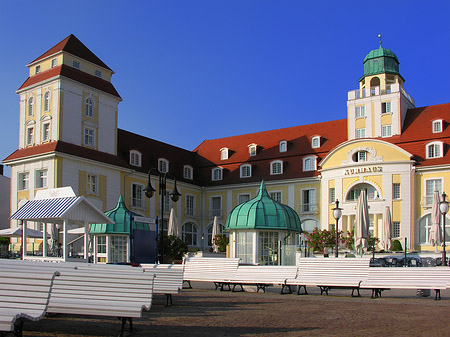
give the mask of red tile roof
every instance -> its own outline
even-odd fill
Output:
[[[38,61],[56,53],[63,51],[71,54],[98,65],[109,70],[112,70],[103,62],[91,51],[77,38],[72,34],[71,34],[46,52],[31,62],[32,63]]]
[[[82,71],[66,65],[60,65],[30,77],[24,82],[18,90],[19,91],[40,82],[59,76],[68,78],[84,84],[91,87],[102,91],[117,97],[121,98],[120,96],[111,82],[102,79],[93,75],[91,75]]]

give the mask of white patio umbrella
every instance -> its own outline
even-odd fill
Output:
[[[355,221],[355,247],[356,251],[362,255],[365,248],[367,248],[367,244],[369,221],[369,215],[367,198],[366,191],[362,190],[357,202],[356,216]]]
[[[21,227],[18,227],[14,228],[9,228],[1,230],[0,231],[0,237],[22,237],[22,229]],[[27,227],[26,232],[27,237],[32,238],[43,238],[43,233],[39,231],[28,228]],[[51,238],[49,234],[47,234],[47,238]]]
[[[173,207],[170,212],[168,226],[168,235],[171,235],[179,237],[179,228],[177,219]]]
[[[380,236],[380,240],[379,244],[380,248],[384,250],[385,251],[390,251],[392,248],[391,232],[392,224],[392,219],[390,209],[390,207],[386,205],[385,210],[383,216],[383,221]]]
[[[212,231],[212,236],[211,241],[212,247],[214,252],[217,253],[219,252],[219,247],[214,243],[214,239],[216,235],[220,234],[220,230],[218,217],[216,216],[215,215],[214,219]]]
[[[435,248],[435,249],[437,253],[437,248],[441,243],[442,245],[442,237],[440,227],[440,212],[439,205],[440,203],[439,192],[434,190],[431,217],[432,225],[430,231],[430,236],[429,240],[431,244],[436,247]]]

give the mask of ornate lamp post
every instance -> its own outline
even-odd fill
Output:
[[[447,266],[446,255],[446,234],[445,230],[446,222],[446,215],[449,209],[449,204],[446,200],[446,195],[444,191],[442,194],[442,200],[439,205],[440,211],[443,217],[443,223],[442,227],[443,237],[443,258],[442,256],[444,266]]]
[[[336,235],[335,254],[336,259],[338,256],[338,251],[339,237],[338,222],[340,218],[342,215],[342,210],[343,209],[339,208],[339,202],[337,199],[335,202],[335,208],[331,209],[333,210],[333,215],[335,219],[336,223],[335,229],[336,231]]]
[[[152,187],[151,182],[151,174],[153,173],[159,177],[159,193],[161,201],[160,228],[161,233],[160,250],[158,249],[159,255],[158,259],[159,263],[163,263],[164,252],[163,239],[164,213],[164,206],[165,198],[167,193],[166,188],[166,182],[168,177],[172,177],[174,181],[174,189],[169,194],[171,198],[174,202],[178,201],[178,200],[181,195],[178,191],[176,185],[176,178],[174,174],[170,172],[161,172],[155,168],[151,168],[148,173],[148,184],[144,190],[145,194],[148,198],[151,198],[156,190]],[[159,220],[158,223],[159,226]]]

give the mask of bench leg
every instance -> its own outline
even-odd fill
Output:
[[[242,292],[244,291],[243,286],[242,284],[234,284],[232,290],[232,292]],[[236,288],[236,286],[240,286],[240,290],[235,290]]]
[[[372,289],[372,293],[371,298],[376,298],[380,297],[381,299],[381,296],[383,289]]]
[[[216,290],[220,288],[222,291],[223,287],[223,283],[219,282],[214,282],[215,287],[215,291]]]
[[[192,289],[192,288],[191,284],[189,280],[183,280],[183,284],[184,286],[184,283],[186,283],[189,285],[186,287],[183,286],[182,288],[183,289]]]
[[[171,306],[173,304],[172,299],[172,295],[170,294],[166,294],[166,306]]]
[[[330,290],[330,287],[326,286],[319,286],[319,287],[321,291],[321,295],[325,292],[326,295],[328,295],[328,291]]]
[[[352,293],[351,297],[361,297],[360,293],[359,288],[354,288],[352,289]],[[354,295],[355,290],[357,291],[357,295]]]
[[[14,325],[14,329],[13,334],[18,337],[22,337],[23,327],[24,321],[22,319],[18,319],[15,323]]]
[[[440,289],[435,289],[435,300],[441,300]]]
[[[307,292],[306,285],[298,285],[297,295],[305,295],[309,294]],[[304,289],[304,293],[301,293],[301,289],[303,288]]]
[[[281,294],[292,294],[292,289],[290,285],[284,284],[282,285]],[[284,290],[286,289],[287,291]]]
[[[260,289],[261,290],[265,293],[265,291],[266,285],[262,284],[256,284],[257,290],[258,293]]]
[[[123,336],[127,320],[128,322],[129,320],[130,329],[130,333],[134,332],[133,331],[132,318],[130,317],[119,317],[119,318],[122,322],[120,335],[118,336]]]
[[[220,290],[223,291],[231,291],[231,287],[230,283],[228,283],[222,282],[221,285]],[[225,286],[229,288],[227,289],[225,289]]]

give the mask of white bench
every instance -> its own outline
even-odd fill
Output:
[[[295,278],[297,273],[297,266],[253,266],[239,265],[236,275],[232,278],[226,279],[222,282],[221,290],[226,290],[225,287],[232,291],[244,291],[244,286],[256,286],[257,292],[261,289],[264,293],[267,286],[282,285],[281,294],[292,293],[291,288],[286,286],[286,280],[290,278]],[[235,289],[239,286],[239,290]]]
[[[9,332],[13,332],[17,336],[22,336],[23,322],[24,319],[35,321],[39,320],[46,314],[51,289],[56,273],[51,271],[36,271],[31,273],[26,269],[6,270],[3,267],[0,276],[0,331]]]
[[[172,294],[178,294],[182,288],[183,282],[184,264],[141,264],[141,267],[144,268],[145,272],[155,273],[155,278],[153,290],[153,294],[162,294],[166,295],[166,306],[172,305]]]
[[[187,288],[191,288],[191,281],[195,281],[214,282],[216,290],[220,288],[223,281],[234,277],[237,271],[240,259],[238,258],[218,258],[196,257],[189,257],[184,259],[184,270],[183,281],[188,283],[189,287]]]
[[[369,271],[367,279],[361,283],[360,287],[363,288],[372,290],[372,298],[381,297],[382,291],[392,289],[431,289],[435,290],[435,300],[440,299],[440,291],[449,287],[450,281],[450,268],[446,267],[424,267],[420,268],[406,267],[393,267],[389,268],[377,267],[369,268]]]
[[[329,290],[336,288],[347,288],[352,289],[352,297],[360,296],[359,290],[361,282],[367,278],[370,259],[366,258],[301,258],[299,262],[297,274],[296,278],[286,280],[286,286],[298,286],[297,294],[301,294],[301,289],[304,288],[304,294],[307,294],[306,286],[316,286],[320,288],[321,294],[325,293],[328,295]],[[355,295],[355,290],[358,294]]]

